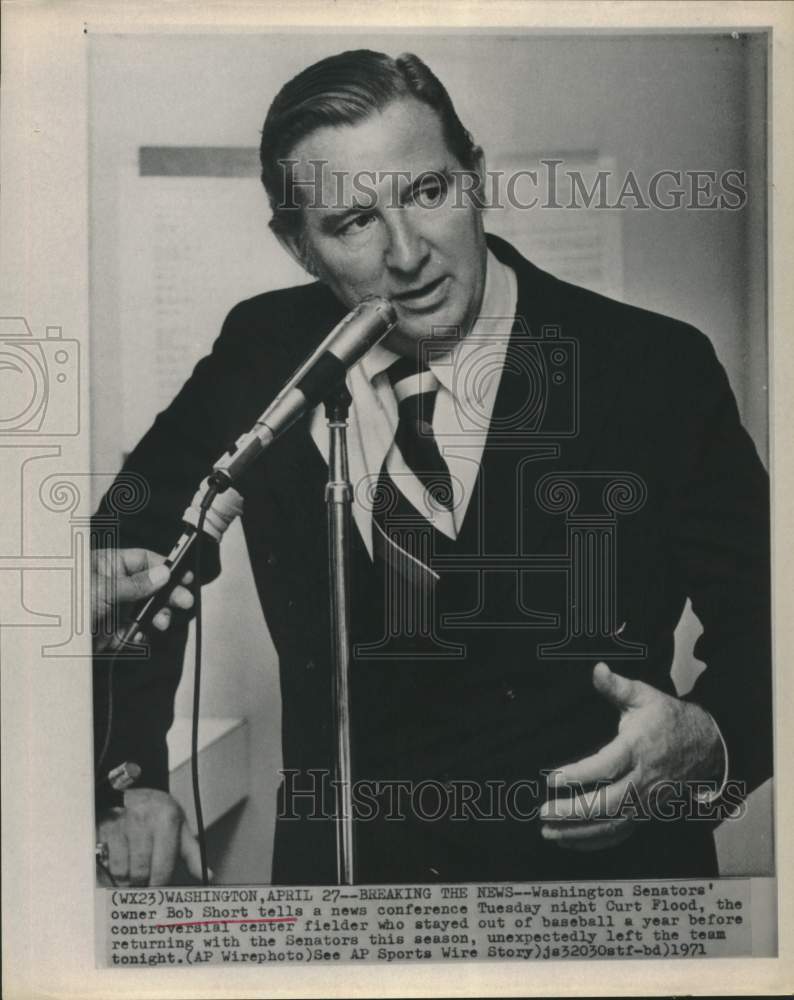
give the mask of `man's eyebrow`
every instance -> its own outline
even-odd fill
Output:
[[[354,215],[373,210],[375,206],[371,203],[371,199],[368,198],[361,202],[354,201],[351,206],[343,208],[337,210],[331,209],[325,212],[321,220],[321,228],[328,233],[332,231],[348,218]]]

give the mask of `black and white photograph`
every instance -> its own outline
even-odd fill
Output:
[[[72,327],[56,311],[68,259],[44,308],[3,295],[0,373],[7,524],[0,564],[4,661],[25,636],[48,674],[54,721],[39,739],[69,748],[62,771],[82,784],[83,796],[54,793],[77,825],[67,839],[93,912],[92,967],[110,977],[191,974],[285,976],[290,973],[450,974],[476,966],[481,993],[491,970],[615,968],[614,960],[668,960],[677,977],[720,960],[783,958],[779,917],[781,710],[778,571],[786,556],[775,544],[777,453],[786,434],[774,417],[775,334],[772,175],[775,136],[786,129],[772,98],[774,28],[758,25],[529,27],[518,22],[420,26],[280,23],[242,29],[208,20],[158,29],[130,19],[93,26],[88,11],[81,30],[80,197],[68,211],[82,222],[84,330]],[[39,188],[53,171],[44,146],[28,181]],[[25,274],[51,252],[37,235],[26,252]],[[41,207],[30,226],[59,226]]]
[[[476,33],[450,37],[357,35],[355,49],[319,36],[91,40],[95,362],[92,371],[95,469],[122,468],[96,508],[101,529],[118,512],[118,550],[96,550],[97,570],[123,601],[128,583],[173,551],[202,480],[218,469],[218,526],[205,521],[202,672],[207,846],[215,881],[337,884],[336,827],[346,821],[336,744],[341,717],[347,717],[353,880],[373,883],[712,876],[720,870],[713,832],[723,819],[722,871],[773,874],[769,795],[745,799],[772,775],[764,239],[765,34],[546,38]],[[195,833],[177,829],[193,804],[170,796],[180,733],[188,747],[195,653],[184,657],[196,553],[183,555],[147,632],[144,658],[99,656],[94,686],[100,830],[108,875],[127,884],[170,883],[178,860],[201,877]],[[335,663],[325,495],[331,449],[326,406],[346,368],[348,492],[345,664]],[[336,669],[344,670],[347,706],[337,703]]]

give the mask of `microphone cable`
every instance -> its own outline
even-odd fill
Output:
[[[198,733],[199,729],[202,646],[202,604],[201,557],[203,529],[208,510],[217,492],[215,487],[211,486],[202,500],[197,526],[197,534],[194,545],[195,623],[195,647],[191,733],[191,772],[193,796],[203,884],[209,886],[209,872],[207,860],[206,837],[202,811],[198,763]]]
[[[94,769],[95,781],[95,793],[102,782],[101,769],[110,747],[113,726],[114,710],[114,694],[113,690],[115,666],[120,653],[124,646],[119,644],[113,651],[108,661],[107,668],[107,703],[105,725],[105,731],[101,748],[97,757]],[[104,863],[97,856],[96,867],[105,875],[112,887],[117,887],[118,883],[112,874],[108,865]]]

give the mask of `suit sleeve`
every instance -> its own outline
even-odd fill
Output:
[[[142,509],[133,514],[117,515],[119,547],[143,547],[167,555],[182,531],[182,514],[214,462],[243,429],[242,420],[254,420],[261,392],[251,400],[250,324],[243,304],[232,310],[210,354],[199,362],[192,375],[168,408],[158,415],[153,425],[126,460],[122,471],[135,473],[145,481],[148,498]],[[108,735],[108,717],[112,716],[108,745],[97,778],[100,804],[108,770],[127,760],[141,765],[140,786],[168,789],[167,732],[173,720],[173,700],[180,678],[188,625],[184,618],[163,634],[154,632],[147,661],[117,659],[111,670],[109,658],[96,657],[94,667],[94,718],[95,754],[99,755]],[[202,578],[206,583],[221,571],[217,544],[208,540],[202,547]],[[96,519],[113,519],[112,487],[100,503]]]
[[[674,512],[671,528],[673,558],[683,576],[692,605],[703,627],[694,654],[707,665],[687,698],[711,712],[721,731],[728,751],[730,780],[742,783],[747,793],[772,774],[772,705],[769,499],[768,478],[750,436],[743,427],[727,377],[707,337],[695,331],[690,359],[679,373],[680,426],[678,439],[690,442],[676,458],[681,476],[672,480],[682,485],[672,499]]]

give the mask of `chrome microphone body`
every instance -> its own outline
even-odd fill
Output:
[[[251,430],[240,436],[214,466],[209,480],[220,493],[236,482],[249,465],[306,412],[321,403],[345,375],[346,371],[387,335],[396,324],[396,312],[388,299],[373,296],[365,299],[334,328],[313,353],[289,379],[277,397],[260,416]]]

